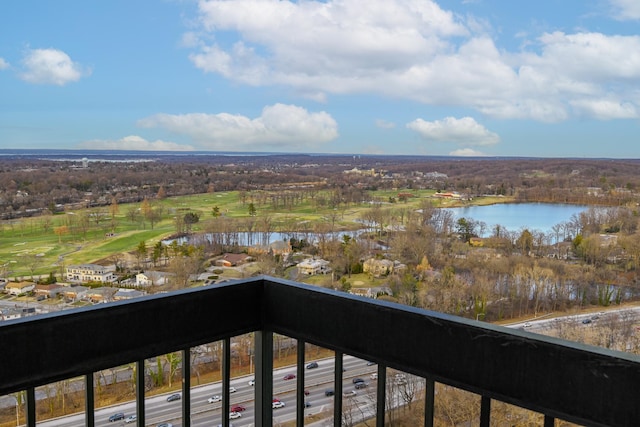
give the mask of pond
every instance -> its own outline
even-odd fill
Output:
[[[465,218],[486,223],[485,231],[483,237],[491,235],[496,225],[500,225],[501,227],[510,231],[516,231],[524,229],[541,231],[546,234],[552,233],[552,228],[556,225],[570,221],[573,215],[578,215],[590,206],[580,205],[537,203],[507,203],[482,206],[473,206],[457,208],[447,208],[454,214],[456,222],[459,218]]]

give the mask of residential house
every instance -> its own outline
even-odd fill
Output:
[[[118,289],[116,293],[112,296],[115,301],[123,300],[127,300],[144,296],[146,295],[146,292],[138,290],[130,289]]]
[[[239,254],[229,253],[225,253],[222,257],[215,261],[215,265],[220,266],[226,267],[230,267],[239,265],[255,260],[252,256],[243,253]]]
[[[396,274],[402,272],[406,270],[406,265],[401,263],[398,261],[393,261],[386,259],[381,259],[371,258],[364,261],[363,266],[363,273],[369,273],[376,277],[384,276],[390,274]]]
[[[59,294],[63,292],[65,287],[59,284],[37,284],[35,286],[34,293],[36,298],[43,297],[50,299],[50,298],[54,298]]]
[[[62,293],[62,294],[66,301],[72,302],[86,299],[89,289],[88,287],[76,285],[77,286],[70,286],[66,287]]]
[[[69,282],[78,283],[98,282],[105,283],[113,283],[117,278],[114,272],[114,266],[108,267],[95,264],[83,264],[81,265],[71,265],[66,268],[66,278]]]
[[[117,292],[117,288],[109,287],[99,287],[101,288],[89,289],[87,290],[85,298],[95,304],[100,303],[105,303],[113,300],[113,295]]]
[[[134,286],[139,287],[160,286],[165,285],[169,283],[170,279],[174,274],[165,272],[157,271],[145,271],[147,272],[142,272],[136,275],[135,280]]]
[[[291,243],[287,240],[279,240],[273,242],[268,245],[255,245],[249,248],[248,251],[250,255],[259,254],[285,255],[286,255],[292,252]]]
[[[386,259],[379,259],[371,258],[364,261],[363,266],[363,272],[372,274],[374,277],[378,277],[387,275],[393,273],[394,267],[394,262],[390,260]]]
[[[11,308],[2,308],[0,311],[0,320],[12,320],[22,318],[25,313],[22,312],[22,310]]]
[[[35,283],[22,281],[23,282],[8,282],[5,287],[5,292],[11,295],[15,295],[15,296],[27,293],[33,291],[35,288]]]
[[[323,259],[307,258],[297,264],[298,273],[306,275],[325,274],[329,274],[332,270],[329,265],[331,265],[329,261]]]

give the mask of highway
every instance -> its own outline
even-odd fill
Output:
[[[333,405],[333,398],[325,395],[326,389],[333,389],[334,367],[334,358],[318,360],[318,368],[305,370],[305,390],[309,391],[305,399],[310,405],[305,411],[305,415],[320,413],[325,413],[332,417]],[[191,425],[196,426],[214,426],[221,422],[221,402],[208,403],[207,399],[215,395],[221,395],[221,382],[192,388],[191,393]],[[345,406],[348,402],[365,406],[372,404],[371,400],[367,395],[375,392],[375,380],[370,379],[371,374],[377,371],[377,365],[367,365],[366,361],[350,356],[344,356],[343,365],[346,370],[344,374],[343,391],[355,390],[352,380],[357,377],[362,378],[370,385],[366,388],[357,390],[357,394],[351,398],[345,398]],[[295,391],[297,379],[283,380],[286,374],[296,374],[296,366],[274,370],[274,397],[285,403],[284,407],[273,410],[274,424],[296,419]],[[168,394],[146,398],[146,426],[155,426],[164,422],[170,422],[175,427],[181,426],[181,410],[182,400],[167,402]],[[230,394],[230,406],[241,405],[246,408],[241,414],[240,418],[231,421],[234,427],[254,426],[254,387],[248,384],[251,377],[239,377],[231,379],[231,386],[237,390]],[[96,426],[105,427],[136,426],[135,422],[127,425],[124,420],[109,422],[109,416],[122,411],[126,417],[135,414],[135,401],[104,408],[96,408],[95,415]],[[51,427],[84,427],[84,415],[79,414],[41,422],[37,425]],[[365,408],[359,408],[359,412],[364,412]]]

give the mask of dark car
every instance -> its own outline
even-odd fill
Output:
[[[244,406],[240,405],[234,405],[236,406],[232,406],[230,410],[232,412],[241,412],[246,410],[246,408]]]
[[[592,320],[590,319],[586,319],[582,320],[583,325],[584,324],[588,324],[592,323]]]
[[[317,362],[312,362],[308,364],[307,364],[306,368],[309,369],[319,368],[317,367],[319,366]]]
[[[355,378],[352,380],[353,384],[362,383],[366,382],[363,380],[365,379],[359,378]]]
[[[115,413],[109,417],[109,422],[113,422],[125,419],[125,417],[124,413]]]
[[[329,389],[325,390],[325,396],[329,397],[330,396],[334,396],[335,393],[333,389]]]
[[[283,377],[283,380],[291,380],[296,378],[296,375],[294,374],[288,374]]]
[[[176,393],[167,397],[167,402],[169,402],[176,401],[181,399],[181,395],[180,393]]]
[[[362,382],[358,382],[354,384],[354,388],[356,389],[360,389],[365,388],[369,385],[365,382],[363,380]]]

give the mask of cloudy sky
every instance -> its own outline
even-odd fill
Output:
[[[0,148],[39,148],[227,151],[484,156],[601,157],[640,158],[640,0],[435,0],[327,0],[323,1],[233,0],[57,0],[4,0],[0,9]]]

